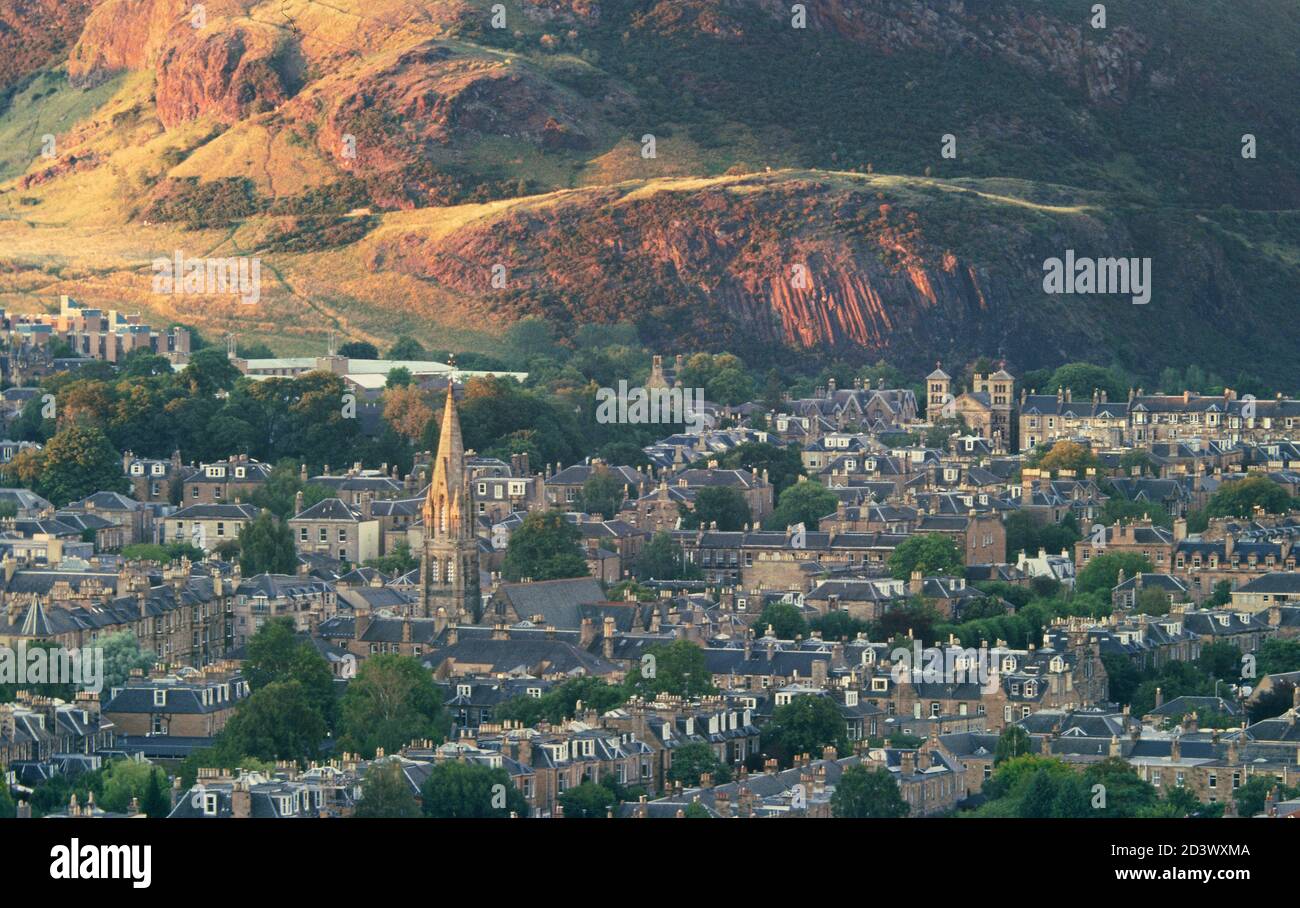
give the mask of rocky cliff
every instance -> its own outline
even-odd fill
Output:
[[[0,100],[4,97],[6,90],[28,74],[61,58],[77,39],[92,8],[94,0],[10,0],[0,6]]]

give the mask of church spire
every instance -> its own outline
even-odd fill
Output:
[[[452,388],[449,384],[443,415],[438,448],[431,480],[424,505],[424,518],[427,537],[459,536],[465,512],[463,497],[464,471],[464,454],[463,441]]]
[[[465,465],[465,453],[453,390],[449,384],[443,415],[438,448],[423,509],[424,537],[421,561],[421,614],[431,618],[442,609],[453,620],[460,621],[476,615],[480,609],[478,540],[475,535],[473,503]]]

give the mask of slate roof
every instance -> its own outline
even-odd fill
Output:
[[[580,605],[605,601],[605,595],[598,580],[591,577],[522,583],[503,583],[494,594],[494,598],[500,597],[510,604],[516,615],[523,619],[530,620],[537,615],[543,616],[543,623],[556,628],[575,629],[581,626]]]
[[[460,637],[457,643],[446,646],[422,658],[422,663],[434,671],[449,658],[460,664],[486,665],[489,674],[533,673],[540,667],[545,674],[584,675],[604,676],[621,670],[618,666],[582,649],[573,643],[557,638],[538,637],[501,639],[466,635]]]
[[[339,521],[353,523],[358,523],[363,520],[360,510],[353,508],[338,498],[325,498],[289,519],[293,521]]]

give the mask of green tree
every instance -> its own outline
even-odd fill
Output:
[[[716,522],[716,528],[721,531],[735,531],[744,529],[751,521],[751,511],[742,493],[734,488],[723,486],[709,486],[699,490],[690,509],[681,504],[682,526],[689,529],[709,526]]]
[[[1125,377],[1116,370],[1087,363],[1069,363],[1056,369],[1044,388],[1044,394],[1059,389],[1070,390],[1074,400],[1090,400],[1094,391],[1106,391],[1110,401],[1125,400],[1129,385]]]
[[[138,808],[152,817],[165,816],[170,810],[169,800],[163,808],[160,798],[167,787],[167,775],[163,769],[145,761],[124,759],[111,762],[105,770],[103,777],[103,787],[97,799],[101,807],[111,812],[126,813],[134,800]],[[150,813],[146,801],[153,799],[152,808],[154,812]]]
[[[1249,475],[1241,479],[1223,483],[1211,497],[1205,511],[1211,517],[1221,516],[1250,517],[1256,507],[1261,507],[1266,513],[1275,514],[1286,513],[1292,505],[1292,498],[1284,488],[1263,475]]]
[[[839,640],[855,638],[859,633],[867,634],[870,628],[869,622],[854,618],[845,610],[836,610],[815,618],[810,623],[811,630],[820,632],[824,640]]]
[[[908,815],[910,807],[903,798],[891,773],[884,769],[867,770],[863,765],[848,767],[841,775],[831,799],[831,808],[834,816],[840,818],[901,818]]]
[[[99,643],[102,649],[104,662],[104,687],[110,690],[124,686],[133,669],[147,670],[154,665],[155,655],[151,652],[142,650],[138,638],[131,631],[124,629],[102,638]]]
[[[1300,671],[1300,639],[1273,638],[1265,641],[1257,652],[1257,668],[1260,673],[1273,674]]]
[[[569,679],[539,697],[523,695],[508,700],[495,709],[494,718],[499,721],[509,720],[531,725],[543,720],[557,725],[568,719],[577,718],[577,704],[581,702],[584,710],[589,709],[601,714],[626,702],[627,696],[623,686],[610,684],[598,677],[583,677]]]
[[[919,534],[910,537],[895,548],[888,561],[889,570],[893,579],[908,580],[914,571],[919,571],[926,576],[964,576],[963,552],[950,537],[939,534]]]
[[[316,756],[327,731],[326,723],[305,687],[298,681],[270,683],[254,692],[240,704],[219,736],[219,746],[233,753],[247,755],[263,760],[308,760]]]
[[[1106,501],[1101,513],[1101,522],[1109,525],[1121,521],[1135,521],[1149,518],[1153,524],[1167,528],[1172,526],[1172,518],[1165,506],[1156,501],[1129,501],[1113,495]]]
[[[1154,573],[1154,567],[1148,558],[1136,552],[1108,552],[1100,555],[1094,555],[1076,577],[1075,589],[1077,593],[1102,592],[1108,594],[1117,584],[1119,571],[1123,571],[1126,577],[1132,577],[1138,573]]]
[[[152,819],[167,818],[172,808],[170,797],[168,793],[167,776],[166,772],[159,767],[149,774],[148,781],[143,795],[139,801],[139,809],[148,817]]]
[[[193,353],[186,368],[181,374],[181,378],[189,387],[190,392],[197,397],[210,397],[218,391],[230,391],[241,376],[239,369],[230,362],[225,350],[213,346]]]
[[[1295,685],[1286,682],[1282,682],[1271,686],[1270,690],[1256,696],[1253,703],[1247,708],[1251,723],[1280,716],[1292,707],[1294,700]]]
[[[16,806],[9,792],[9,784],[0,784],[0,819],[10,819],[15,817],[16,811]]]
[[[362,783],[361,799],[352,815],[357,818],[413,818],[423,816],[421,806],[415,797],[402,771],[400,764],[391,760],[383,760],[370,764]]]
[[[428,817],[447,819],[482,818],[506,818],[513,814],[519,817],[527,817],[529,813],[528,803],[504,769],[460,761],[446,761],[435,765],[421,788],[424,814]]]
[[[797,447],[785,447],[763,442],[745,442],[717,458],[719,468],[754,470],[761,474],[766,471],[770,482],[778,495],[805,474],[800,453]]]
[[[1052,816],[1052,809],[1058,794],[1057,782],[1046,769],[1038,769],[1032,777],[1018,805],[1018,815],[1023,818],[1048,818]]]
[[[616,794],[605,786],[594,782],[585,782],[564,792],[558,798],[565,818],[605,818],[617,802]]]
[[[338,348],[338,355],[351,359],[366,360],[379,360],[379,353],[376,347],[371,343],[362,341],[352,341],[344,344]]]
[[[789,603],[773,602],[767,604],[756,623],[759,628],[765,629],[770,626],[775,637],[784,640],[792,640],[798,637],[807,637],[809,630],[808,624],[797,607]]]
[[[419,560],[413,556],[407,543],[403,541],[397,543],[391,552],[385,555],[366,560],[365,565],[385,573],[393,575],[400,575],[410,572],[419,566]]]
[[[1282,784],[1281,778],[1272,775],[1251,773],[1235,793],[1238,815],[1245,818],[1256,817],[1264,811],[1265,802],[1274,786],[1278,788],[1279,798],[1283,800],[1300,797],[1300,786],[1293,787]]]
[[[297,558],[291,529],[287,523],[275,519],[269,511],[262,511],[255,520],[241,527],[238,538],[240,549],[240,566],[243,576],[248,577],[263,573],[291,574],[296,572]]]
[[[338,708],[333,673],[325,660],[310,643],[297,637],[292,618],[280,617],[264,623],[248,641],[243,673],[251,689],[255,691],[272,684],[293,681],[301,684],[308,698],[331,729],[336,725]]]
[[[1159,798],[1157,790],[1138,776],[1135,769],[1121,758],[1111,757],[1089,767],[1084,774],[1085,783],[1090,791],[1104,794],[1104,806],[1095,807],[1092,815],[1107,818],[1140,816],[1154,808]],[[1097,784],[1103,786],[1099,792],[1096,788]]]
[[[581,531],[571,523],[558,511],[534,511],[527,516],[519,527],[511,534],[503,564],[503,575],[506,580],[515,582],[528,578],[534,581],[589,576],[589,571],[580,543],[582,538]]]
[[[249,502],[258,507],[268,510],[279,519],[284,520],[294,516],[298,510],[296,496],[300,491],[303,495],[302,509],[306,509],[331,496],[329,488],[309,484],[301,479],[299,462],[291,458],[284,458],[273,467],[266,481],[258,486],[249,497]]]
[[[826,696],[807,694],[793,697],[788,703],[776,708],[763,734],[764,749],[776,756],[782,766],[788,766],[796,755],[806,753],[819,756],[825,746],[834,746],[839,752],[848,753],[847,726],[834,700]]]
[[[425,361],[428,356],[427,352],[419,342],[406,334],[398,337],[388,352],[386,358],[390,360],[403,361]]]
[[[122,470],[122,459],[101,428],[73,424],[54,435],[42,450],[29,449],[18,454],[4,469],[4,475],[35,491],[58,506],[84,498],[97,491],[127,492],[128,484]]]
[[[777,507],[764,523],[768,529],[782,529],[802,523],[808,531],[818,530],[820,518],[835,513],[839,500],[836,494],[814,480],[806,480],[787,487],[780,495]]]
[[[1009,562],[1016,562],[1021,551],[1032,557],[1036,555],[1040,549],[1050,554],[1058,554],[1063,551],[1072,552],[1075,543],[1080,537],[1072,515],[1061,523],[1041,522],[1028,512],[1021,510],[1008,515],[1004,521],[1006,534],[1006,557]]]
[[[1027,731],[1019,726],[1013,725],[1007,727],[1000,736],[995,749],[994,766],[998,766],[1010,759],[1031,753],[1031,738]]]
[[[1227,580],[1220,580],[1214,584],[1211,595],[1207,599],[1204,604],[1204,608],[1219,608],[1227,605],[1231,603],[1232,583]]]
[[[1145,587],[1137,594],[1134,611],[1138,614],[1153,616],[1160,616],[1168,614],[1171,606],[1170,594],[1158,587]]]
[[[627,493],[626,485],[607,470],[601,470],[593,473],[583,485],[576,502],[577,508],[586,514],[600,514],[606,519],[614,519],[621,509]]]
[[[708,695],[716,692],[709,674],[702,649],[685,639],[649,647],[625,679],[625,686],[628,696],[638,695],[651,700],[660,693],[668,693],[687,698]]]
[[[385,654],[367,657],[350,683],[342,699],[340,714],[341,746],[350,751],[372,756],[379,747],[391,754],[416,739],[441,741],[450,729],[450,718],[444,709],[441,696],[429,672],[413,657]]]
[[[1127,655],[1103,655],[1102,660],[1107,672],[1109,696],[1115,701],[1121,704],[1131,704],[1138,687],[1142,682],[1141,674]]]
[[[672,763],[668,775],[669,782],[678,782],[687,787],[699,786],[702,774],[709,773],[714,784],[721,784],[731,781],[732,775],[730,767],[719,759],[711,746],[703,741],[684,745],[672,751]]]
[[[686,562],[681,546],[665,531],[659,530],[641,549],[636,562],[636,573],[640,578],[663,580],[688,579],[700,573],[695,566]]]

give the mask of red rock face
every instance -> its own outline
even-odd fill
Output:
[[[102,157],[96,153],[90,153],[81,155],[73,154],[59,160],[47,168],[24,175],[18,182],[18,187],[23,190],[39,185],[68,174],[96,168],[102,163]]]
[[[193,31],[189,18],[190,0],[102,0],[87,19],[80,38],[70,54],[68,65],[69,78],[75,86],[93,85],[117,71],[143,69],[149,65],[170,34],[181,33],[181,29]],[[214,16],[217,4],[207,4],[207,15]]]
[[[623,200],[617,191],[585,192],[572,201],[537,210],[521,209],[499,220],[465,229],[437,242],[413,234],[380,248],[370,266],[412,274],[469,295],[487,296],[509,318],[538,313],[579,322],[633,321],[653,314],[676,338],[704,332],[712,343],[729,338],[805,348],[864,348],[881,353],[900,341],[950,331],[988,311],[985,273],[951,254],[929,247],[912,213],[881,204],[866,193],[826,192],[810,181],[742,195],[719,189],[693,193],[664,192],[643,199]],[[513,290],[493,298],[487,285],[491,266],[505,263]]]
[[[445,47],[428,42],[401,54],[393,64],[343,86],[318,136],[318,146],[332,156],[341,168],[371,175],[393,174],[393,192],[376,196],[381,204],[409,207],[423,195],[435,190],[442,175],[427,162],[429,152],[449,146],[457,136],[472,141],[476,136],[505,137],[530,143],[548,150],[587,148],[583,114],[544,83],[498,60],[457,56]],[[355,137],[355,162],[346,160],[344,136]]]
[[[294,95],[300,86],[292,56],[292,46],[280,32],[263,26],[247,27],[241,24],[227,27],[219,31],[190,31],[176,34],[158,55],[156,101],[160,121],[168,128],[206,114],[213,114],[222,122],[232,124],[246,117],[277,108]]]
[[[0,93],[19,79],[56,59],[77,38],[93,5],[93,0],[6,0],[0,7]]]

